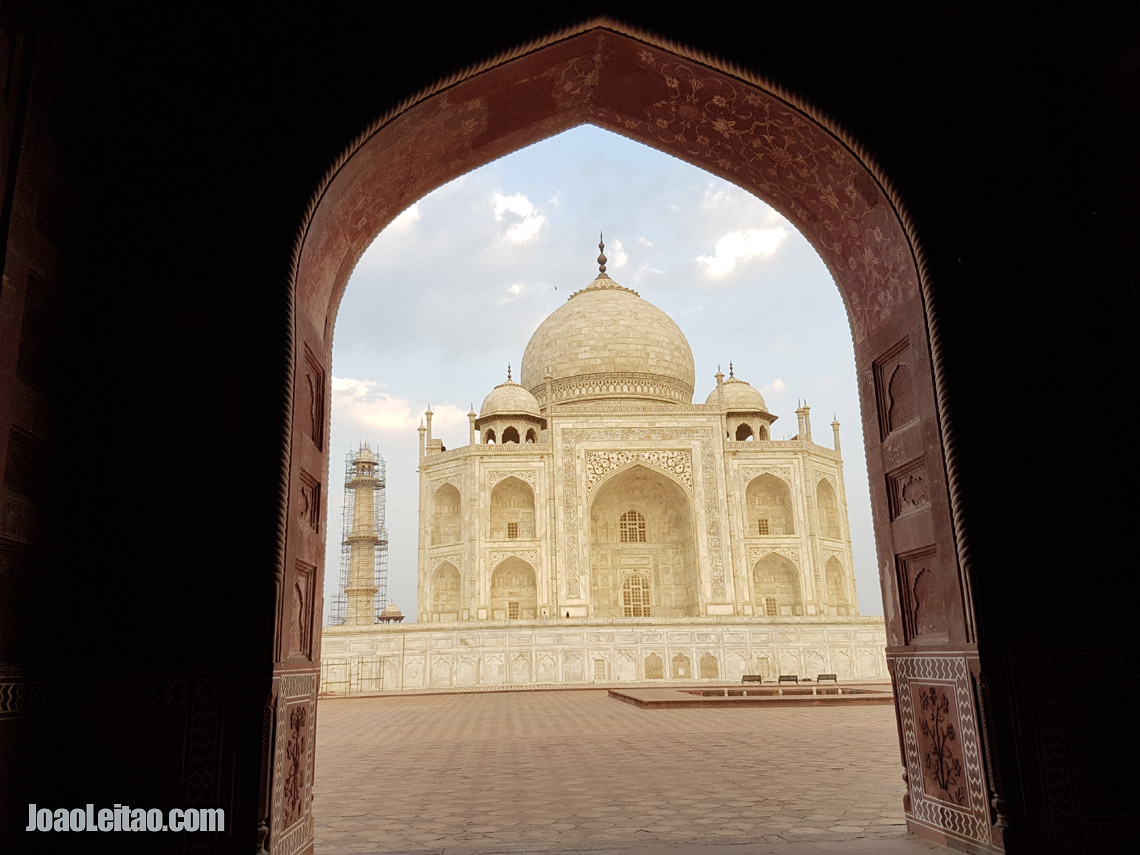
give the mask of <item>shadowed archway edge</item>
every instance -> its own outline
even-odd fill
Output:
[[[970,558],[965,513],[961,503],[956,443],[944,367],[937,305],[928,274],[928,264],[910,216],[888,177],[862,145],[825,114],[786,89],[742,67],[605,18],[598,18],[522,45],[449,76],[401,102],[361,132],[328,169],[306,208],[293,250],[288,293],[290,329],[285,430],[291,436],[299,311],[308,315],[314,331],[329,345],[338,302],[357,259],[369,241],[414,198],[392,205],[370,223],[366,238],[353,245],[340,241],[341,254],[331,277],[327,276],[319,293],[314,293],[316,266],[305,262],[319,240],[336,240],[335,229],[322,231],[324,209],[337,204],[335,183],[353,180],[348,165],[385,130],[411,124],[410,112],[448,94],[463,84],[516,61],[593,34],[628,40],[646,50],[663,52],[673,58],[698,64],[702,69],[760,91],[783,105],[848,152],[873,183],[873,188],[889,210],[907,250],[907,283],[914,285],[923,308],[935,390],[938,424],[942,440],[949,504],[963,583],[969,586]],[[525,145],[588,121],[676,155],[665,146],[653,143],[582,112],[543,132],[531,125]],[[848,272],[836,269],[831,259],[823,257],[840,287],[856,343],[860,338],[843,284]],[[284,567],[285,530],[288,520],[287,489],[282,491],[280,518],[281,571]],[[682,158],[756,193],[736,177],[691,157]],[[437,168],[432,186],[439,186],[454,177]],[[495,158],[488,156],[457,171],[456,176]],[[289,484],[290,460],[285,457],[281,483]],[[766,194],[757,194],[787,214],[784,206]],[[805,230],[794,213],[788,218]],[[805,231],[819,249],[809,230]]]

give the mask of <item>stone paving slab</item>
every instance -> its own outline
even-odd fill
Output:
[[[675,855],[749,855],[848,852],[861,854],[946,851],[906,835],[901,803],[903,791],[893,708],[885,706],[766,708],[696,708],[643,710],[593,691],[412,695],[321,702],[318,713],[314,807],[317,855],[436,853],[447,855],[541,852],[589,855],[660,852]]]

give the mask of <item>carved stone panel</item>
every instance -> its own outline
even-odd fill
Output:
[[[302,399],[304,410],[301,416],[305,430],[318,449],[324,450],[324,437],[325,419],[324,415],[325,399],[325,373],[320,363],[310,349],[306,346],[305,353],[304,377],[301,385],[303,398]]]
[[[303,524],[313,531],[319,533],[320,528],[321,484],[307,472],[301,471],[300,476],[300,493],[298,501],[298,517]]]
[[[514,477],[526,482],[534,490],[536,483],[536,472],[532,469],[525,470],[491,470],[486,473],[486,485],[489,487],[493,486],[501,480],[508,477]]]
[[[940,641],[948,639],[948,631],[937,550],[933,546],[897,556],[897,577],[902,602],[904,631],[907,644],[913,640],[928,641]]]
[[[986,802],[977,717],[972,696],[968,663],[964,656],[924,656],[894,660],[911,813],[917,821],[968,840],[990,843],[989,807]]]
[[[587,451],[585,457],[587,492],[591,491],[598,481],[609,472],[633,463],[645,463],[670,473],[683,482],[691,492],[693,487],[692,466],[692,453],[688,450],[667,450],[663,451]]]
[[[924,458],[919,458],[887,474],[887,488],[891,520],[928,510],[930,506],[929,480]]]
[[[882,440],[896,430],[908,425],[918,418],[918,404],[916,396],[915,381],[910,363],[909,339],[904,338],[874,362],[875,393]]]
[[[314,619],[314,581],[316,577],[316,567],[309,563],[297,561],[294,581],[291,592],[291,599],[288,613],[289,645],[289,655],[300,655],[308,659],[312,659],[312,631]]]
[[[281,674],[276,702],[272,818],[272,836],[270,850],[277,855],[294,855],[310,846],[314,838],[311,808],[314,749],[313,731],[315,724],[316,698],[319,675],[315,672]]]

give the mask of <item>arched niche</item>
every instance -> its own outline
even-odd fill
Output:
[[[534,620],[537,615],[537,598],[536,575],[534,569],[530,564],[515,556],[511,556],[496,566],[491,575],[490,602],[492,618],[496,620]]]
[[[534,493],[531,487],[520,479],[515,477],[508,477],[496,484],[491,493],[490,504],[490,539],[495,540],[534,539],[536,535],[535,522],[536,522]]]
[[[825,566],[825,576],[828,604],[835,614],[846,615],[851,613],[851,605],[848,591],[847,574],[842,565],[836,557],[831,556]]]
[[[435,491],[432,497],[431,528],[431,545],[457,543],[461,538],[461,497],[457,488],[450,484],[444,484]]]
[[[746,422],[741,422],[736,428],[734,437],[736,441],[746,441],[754,439],[754,434],[751,425]]]
[[[821,479],[816,486],[816,494],[817,516],[820,536],[827,539],[840,540],[842,535],[840,508],[836,492],[827,479]]]
[[[487,429],[484,434],[484,444],[492,445],[496,444],[496,435],[494,429]]]
[[[513,426],[508,426],[503,431],[501,441],[504,444],[510,443],[519,444],[520,442],[520,437],[518,429]]]
[[[678,484],[662,472],[636,464],[611,475],[594,488],[590,503],[590,598],[594,615],[614,617],[674,617],[697,616],[700,612],[696,535],[691,499]],[[647,614],[643,608],[632,608],[627,584],[634,575],[644,577],[649,583],[650,601]]]
[[[444,561],[431,573],[431,612],[434,620],[441,621],[458,621],[462,602],[462,590],[461,577],[457,568],[452,563]]]
[[[754,536],[762,535],[785,536],[795,534],[794,505],[790,488],[784,480],[767,473],[750,480],[745,493],[746,517],[749,535]]]
[[[535,429],[529,428],[526,433],[525,442],[529,444],[537,443],[537,435]]]
[[[803,614],[803,604],[798,570],[794,563],[787,558],[776,553],[769,553],[754,564],[752,578],[755,609],[758,615],[772,617],[788,617]]]

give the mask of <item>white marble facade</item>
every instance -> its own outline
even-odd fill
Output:
[[[431,412],[420,429],[420,508],[417,624],[397,627],[327,628],[322,653],[326,674],[343,672],[351,683],[352,661],[379,660],[401,686],[607,682],[650,679],[738,679],[742,673],[838,673],[842,676],[886,677],[882,618],[858,617],[838,424],[833,421],[830,447],[813,443],[808,406],[796,410],[798,432],[792,440],[771,440],[772,415],[759,391],[732,375],[718,374],[704,403],[693,404],[695,366],[686,338],[669,316],[606,275],[604,254],[597,278],[541,323],[524,352],[518,384],[509,377],[486,397],[478,415],[470,412],[469,445],[450,450],[431,435]]]
[[[342,626],[326,628],[322,648],[322,693],[341,694],[423,688],[617,683],[655,681],[739,682],[744,674],[757,674],[773,680],[781,673],[814,679],[821,673],[836,673],[840,681],[889,679],[884,657],[885,631],[880,617],[769,619],[763,623],[747,618],[686,619],[648,623],[628,619],[474,623],[446,625],[422,624],[363,627]]]

